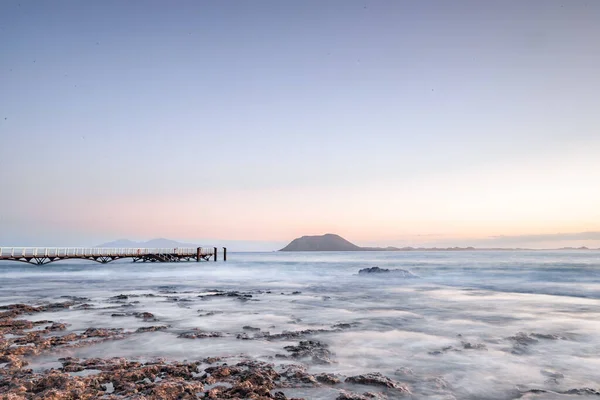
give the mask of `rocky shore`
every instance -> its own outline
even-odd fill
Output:
[[[184,309],[201,321],[226,315],[213,305],[224,306],[227,302],[245,307],[252,304],[258,304],[273,296],[293,303],[304,294],[300,291],[275,293],[270,291],[227,291],[212,289],[199,292],[163,288],[154,293],[121,294],[91,299],[80,297],[64,296],[61,301],[30,304],[13,304],[0,306],[0,400],[35,399],[59,400],[64,399],[288,399],[313,398],[309,393],[319,393],[319,398],[350,400],[413,398],[457,399],[453,385],[441,376],[400,366],[386,374],[366,369],[358,374],[343,374],[344,367],[329,344],[328,338],[338,335],[360,333],[364,323],[357,321],[339,322],[328,325],[303,325],[300,318],[290,316],[286,324],[297,329],[283,331],[262,322],[262,328],[248,324],[240,324],[234,329],[223,328],[216,322],[201,325],[212,329],[171,325]],[[153,343],[176,339],[186,350],[193,346],[210,348],[215,343],[225,340],[251,346],[268,346],[270,353],[252,357],[242,352],[233,354],[217,350],[211,356],[194,359],[143,356],[154,337],[160,338]],[[600,391],[586,387],[564,388],[565,374],[552,368],[540,370],[545,379],[544,388],[521,385],[504,394],[503,399],[579,398],[600,397]],[[573,340],[570,335],[539,332],[520,332],[500,339],[507,346],[501,351],[516,356],[529,355],[542,344]],[[444,358],[464,354],[480,355],[490,352],[489,345],[457,334],[452,344],[423,349],[423,353],[444,363]],[[83,357],[86,348],[98,349],[108,345],[123,343],[131,340],[139,349],[136,356],[126,357],[102,356],[102,350],[96,350]],[[100,321],[96,326],[74,327],[66,322],[81,321]],[[360,273],[385,274],[394,272],[375,268]],[[261,324],[258,312],[251,322]],[[164,304],[175,313],[165,314]],[[317,301],[329,302],[329,295]],[[101,321],[114,323],[103,327]]]
[[[67,324],[47,320],[27,319],[38,313],[60,310],[88,310],[94,307],[83,298],[72,298],[64,302],[39,305],[13,304],[0,307],[0,400],[33,399],[131,399],[287,399],[284,389],[328,386],[337,389],[336,399],[378,399],[393,398],[410,393],[408,386],[377,373],[346,377],[330,373],[310,374],[307,368],[307,364],[335,364],[334,355],[324,343],[306,338],[318,332],[334,332],[350,328],[350,324],[336,324],[329,330],[304,330],[274,334],[249,326],[244,326],[244,332],[237,335],[239,340],[299,340],[295,346],[283,346],[281,354],[275,355],[273,363],[241,357],[210,357],[199,360],[185,361],[158,359],[140,361],[123,358],[89,358],[61,357],[65,350],[96,345],[103,342],[121,340],[136,335],[169,330],[167,325],[153,325],[135,329],[90,327],[80,332],[69,332]],[[40,370],[29,368],[29,362],[41,356],[54,357],[61,367]],[[186,339],[219,338],[222,332],[208,332],[195,329],[177,336]],[[151,312],[125,313],[111,313],[113,318],[132,317],[148,322],[158,321]],[[211,296],[225,296],[246,301],[253,295],[234,292],[217,292]],[[374,391],[355,392],[350,389],[357,385],[362,388],[372,386]],[[129,296],[121,295],[109,299],[118,302],[128,301]]]

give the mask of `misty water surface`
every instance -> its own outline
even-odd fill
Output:
[[[244,253],[231,253],[229,262],[138,264],[122,261],[105,265],[83,262],[62,262],[39,267],[18,263],[0,263],[0,304],[66,301],[60,296],[83,296],[95,308],[41,313],[27,318],[70,323],[68,332],[82,331],[89,327],[116,327],[131,330],[150,325],[170,325],[169,330],[130,336],[124,340],[64,351],[30,360],[34,369],[59,368],[58,357],[105,357],[122,356],[144,360],[156,357],[193,360],[211,356],[250,357],[279,364],[289,362],[274,357],[284,353],[283,346],[298,344],[298,340],[241,340],[235,337],[249,326],[273,333],[311,329],[329,330],[309,337],[328,344],[335,363],[323,365],[307,363],[310,372],[330,372],[347,376],[376,371],[409,385],[414,398],[457,399],[584,398],[589,396],[563,394],[570,389],[597,388],[600,377],[600,251],[511,252],[491,252]],[[137,297],[128,311],[152,312],[160,322],[145,322],[138,318],[112,318],[116,305],[110,297],[121,294],[154,294],[158,297]],[[409,279],[402,275],[358,276],[358,269],[374,266],[407,269],[417,276]],[[325,388],[288,389],[285,394],[333,400],[338,389]],[[197,297],[216,289],[252,292],[249,302],[229,297]],[[193,328],[224,333],[224,337],[192,340],[176,337]],[[348,323],[352,327],[331,332],[333,324]],[[557,394],[524,393],[537,388],[551,390]]]

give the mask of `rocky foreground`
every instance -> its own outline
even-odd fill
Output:
[[[308,367],[316,365],[337,365],[336,357],[327,344],[315,339],[321,334],[333,333],[357,327],[354,323],[337,323],[326,329],[310,329],[272,333],[250,326],[243,326],[243,333],[212,332],[195,329],[174,333],[168,325],[164,325],[150,312],[131,312],[135,302],[127,295],[118,295],[107,300],[115,306],[106,308],[113,318],[136,318],[148,325],[133,329],[91,327],[84,330],[70,331],[66,324],[49,320],[36,320],[30,317],[41,313],[73,310],[89,312],[95,307],[85,298],[69,297],[63,302],[38,305],[13,304],[0,307],[0,400],[33,399],[224,399],[289,399],[289,391],[319,389],[331,394],[331,399],[348,400],[414,398],[413,389],[439,399],[456,400],[451,385],[441,377],[420,376],[408,368],[400,368],[395,372],[396,380],[377,372],[369,372],[354,376],[345,376],[334,373],[310,373]],[[243,355],[224,357],[210,357],[197,360],[181,361],[164,359],[140,360],[121,358],[77,358],[65,356],[72,349],[128,338],[134,335],[151,334],[160,331],[169,331],[186,340],[206,340],[228,336],[236,340],[285,341],[287,345],[281,344],[281,352],[265,358],[268,362],[256,360]],[[505,398],[524,399],[588,397],[600,397],[600,391],[588,388],[550,391],[545,389],[524,388],[515,390]],[[567,337],[552,334],[519,332],[505,340],[513,345],[507,351],[515,355],[528,354],[531,347],[542,341],[568,340]],[[429,355],[438,357],[459,352],[488,352],[485,344],[466,341],[458,334],[456,346],[447,346],[430,351]],[[213,290],[209,293],[196,296],[202,301],[225,297],[244,303],[252,300],[257,293]],[[49,369],[33,369],[29,366],[40,356],[48,356],[59,362],[61,367]],[[548,385],[555,387],[566,378],[562,373],[544,369],[543,374],[548,377]],[[174,296],[170,295],[157,295],[169,302],[182,303],[186,298]],[[200,318],[214,315],[215,311],[198,310]],[[136,296],[158,297],[154,293]],[[367,273],[387,273],[371,269]]]
[[[325,373],[311,375],[302,361],[321,364],[333,363],[332,355],[325,344],[315,340],[299,340],[315,332],[305,331],[270,334],[249,326],[244,328],[245,333],[238,335],[239,340],[260,340],[299,339],[298,346],[284,346],[284,354],[278,354],[275,358],[291,362],[279,365],[248,359],[237,360],[215,357],[192,361],[180,362],[161,359],[143,362],[121,358],[100,358],[82,359],[69,357],[57,358],[63,367],[37,372],[28,367],[29,361],[40,355],[60,354],[62,350],[94,345],[105,341],[120,340],[132,335],[164,330],[169,327],[162,325],[147,326],[133,331],[111,328],[91,328],[79,333],[66,333],[67,325],[48,320],[34,321],[26,319],[28,315],[57,310],[92,308],[84,299],[75,299],[65,302],[35,306],[23,304],[14,304],[0,307],[0,399],[90,399],[94,398],[115,399],[129,398],[142,399],[289,399],[280,389],[328,386],[333,387],[343,385],[337,391],[337,399],[366,399],[396,397],[410,393],[408,387],[378,373],[347,377]],[[196,339],[221,336],[219,332],[207,332],[194,330],[179,335],[183,338]],[[137,313],[113,313],[113,317],[131,316],[149,322],[157,321],[150,312]],[[356,393],[345,389],[353,384],[375,387],[375,392]],[[215,293],[215,296],[245,297],[242,293]],[[345,324],[332,327],[333,331],[346,328]],[[125,300],[127,296],[118,297],[114,300]]]

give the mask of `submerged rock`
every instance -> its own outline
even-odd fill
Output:
[[[368,268],[365,268],[358,271],[359,275],[372,274],[392,274],[396,276],[411,277],[418,277],[411,272],[407,270],[401,269],[389,269],[377,267],[372,267]]]
[[[578,395],[589,396],[600,396],[600,391],[590,388],[574,388],[576,389],[571,389],[564,391],[551,390],[541,389],[530,389],[522,392],[522,396],[529,393],[538,394],[550,394],[573,395]]]
[[[515,336],[508,337],[509,340],[513,341],[517,344],[522,346],[526,346],[531,344],[538,343],[538,340],[522,332],[518,332]]]
[[[318,341],[309,340],[307,341],[300,341],[297,346],[288,346],[284,347],[285,350],[291,353],[290,357],[296,359],[310,358],[314,363],[323,364],[329,364],[334,362],[331,359],[332,353],[327,349],[327,345]],[[286,358],[284,356],[279,358]]]
[[[436,350],[428,352],[428,354],[433,355],[438,355],[443,354],[449,351],[461,351],[451,346],[446,346],[438,350]]]
[[[478,343],[462,342],[463,348],[469,350],[487,350],[487,346],[486,345],[482,343]]]
[[[535,333],[531,333],[530,336],[537,339],[552,340],[565,340],[567,339],[563,336],[558,335],[554,334],[545,334]]]
[[[256,327],[248,326],[243,326],[242,328],[243,330],[254,331],[260,331],[261,329]]]
[[[342,329],[350,329],[358,326],[361,324],[358,322],[354,322],[350,323],[339,323],[332,325],[332,328],[341,330]]]
[[[203,300],[207,300],[212,298],[221,297],[229,297],[237,299],[241,301],[247,301],[253,297],[253,295],[249,293],[244,293],[236,291],[222,292],[224,291],[214,291],[214,293],[198,295],[200,296],[197,296]]]

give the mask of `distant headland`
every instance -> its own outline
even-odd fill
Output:
[[[469,251],[518,250],[533,250],[535,249],[517,248],[486,248],[464,247],[449,247],[445,248],[435,247],[430,248],[420,247],[361,247],[356,245],[336,234],[329,234],[310,236],[304,236],[295,239],[279,251],[286,252],[319,251]],[[566,248],[552,249],[553,250],[593,250],[586,247],[564,247]]]

